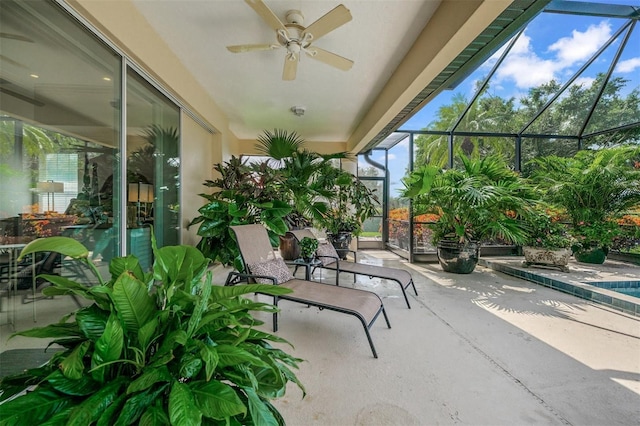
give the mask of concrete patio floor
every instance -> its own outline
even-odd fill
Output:
[[[278,335],[290,341],[296,348],[283,347],[290,353],[305,360],[296,372],[307,391],[306,398],[294,385],[275,404],[289,425],[425,425],[448,424],[490,425],[636,425],[640,423],[640,318],[481,266],[469,275],[446,274],[435,264],[410,264],[385,251],[365,251],[358,254],[362,262],[408,269],[413,275],[419,295],[410,293],[411,309],[407,309],[397,284],[359,276],[356,283],[345,273],[341,284],[373,290],[382,296],[392,326],[389,330],[380,318],[370,330],[380,358],[373,358],[360,323],[353,317],[283,301]],[[70,298],[59,297],[37,303],[37,324],[32,322],[32,305],[19,305],[17,328],[25,328],[57,321],[63,312],[76,309]],[[38,339],[14,338],[7,342],[11,329],[5,325],[0,328],[0,352],[12,348],[43,347]],[[313,279],[333,282],[334,276],[317,270]],[[217,266],[215,283],[223,283],[228,270]],[[639,278],[640,268],[631,266],[623,274]],[[264,316],[265,326],[270,326],[270,316]],[[0,322],[6,323],[6,312],[2,312]],[[269,301],[265,296],[254,296],[260,300]],[[585,269],[584,263],[574,269]]]

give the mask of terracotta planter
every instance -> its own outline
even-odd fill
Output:
[[[571,254],[571,250],[567,248],[550,249],[546,248],[525,246],[523,249],[525,260],[523,263],[524,267],[535,266],[556,267],[565,272],[569,272],[568,263]]]
[[[294,260],[300,258],[300,248],[297,240],[293,234],[287,232],[284,236],[279,237],[280,240],[279,249],[281,255],[284,260]]]
[[[449,272],[461,274],[467,274],[472,272],[475,268],[478,261],[480,244],[474,242],[462,244],[456,241],[442,240],[437,243],[437,254],[440,265],[445,272]]]

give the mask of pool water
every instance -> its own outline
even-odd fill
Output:
[[[584,282],[587,284],[617,292],[623,294],[629,295],[640,299],[640,281],[611,281],[609,282]]]

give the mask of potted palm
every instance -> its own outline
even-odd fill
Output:
[[[443,170],[431,165],[426,165],[409,174],[403,181],[404,185],[403,196],[413,199],[415,214],[433,213],[438,215],[436,222],[430,226],[433,231],[432,241],[437,248],[438,260],[444,271],[458,273],[470,273],[474,270],[478,260],[480,244],[483,240],[499,239],[505,242],[516,244],[523,244],[527,237],[526,227],[520,219],[531,211],[537,194],[525,179],[509,168],[504,160],[497,156],[490,156],[480,159],[467,157],[461,154],[460,159],[463,168]]]
[[[569,158],[554,156],[543,157],[533,160],[534,170],[531,177],[547,195],[549,201],[565,209],[571,221],[571,232],[576,240],[573,250],[577,260],[590,263],[603,263],[610,247],[620,230],[616,222],[631,208],[640,204],[640,170],[638,166],[640,158],[640,147],[616,147],[596,151],[588,150],[581,151]]]
[[[528,231],[529,235],[523,247],[523,252],[525,259],[523,263],[524,267],[535,266],[556,267],[565,272],[569,272],[568,264],[571,253],[571,248],[573,240],[568,232],[566,225],[561,222],[561,217],[556,214],[552,214],[547,210],[539,210],[524,219],[528,227]]]
[[[327,230],[327,237],[336,247],[341,255],[346,256],[351,238],[360,232],[362,221],[373,215],[379,203],[374,193],[353,175],[334,166],[333,161],[347,158],[347,152],[341,152],[325,155],[303,148],[304,140],[294,132],[276,129],[272,131],[266,131],[258,138],[257,151],[269,157],[274,169],[278,170],[280,180],[274,184],[279,199],[286,200],[291,209],[285,218],[289,229],[298,229],[313,225]],[[280,236],[280,252],[286,260],[295,259],[299,254],[298,243],[291,235]]]
[[[284,201],[291,207],[284,219],[289,229],[299,229],[310,226],[324,217],[329,209],[328,201],[334,197],[334,180],[337,170],[332,164],[332,160],[346,158],[345,152],[324,155],[304,148],[304,140],[297,133],[275,128],[273,131],[266,130],[257,138],[256,150],[269,158],[268,162],[271,170],[276,170],[280,180],[272,182],[271,188],[276,192],[276,197]],[[298,243],[291,234],[280,235],[280,252],[284,259],[293,260],[299,256],[299,250]]]

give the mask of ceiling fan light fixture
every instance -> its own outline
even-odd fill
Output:
[[[306,110],[306,108],[302,106],[293,106],[289,109],[293,112],[293,114],[299,117],[303,116],[305,114]]]
[[[227,46],[227,50],[233,53],[238,53],[256,51],[271,50],[283,47],[286,51],[282,79],[286,81],[296,80],[297,65],[303,53],[316,60],[346,72],[353,66],[353,61],[312,45],[315,41],[352,20],[351,13],[344,5],[340,4],[309,25],[304,27],[304,15],[298,10],[288,10],[285,15],[285,22],[281,21],[265,3],[264,0],[244,0],[259,15],[266,24],[276,32],[276,40],[278,44],[251,44]]]

